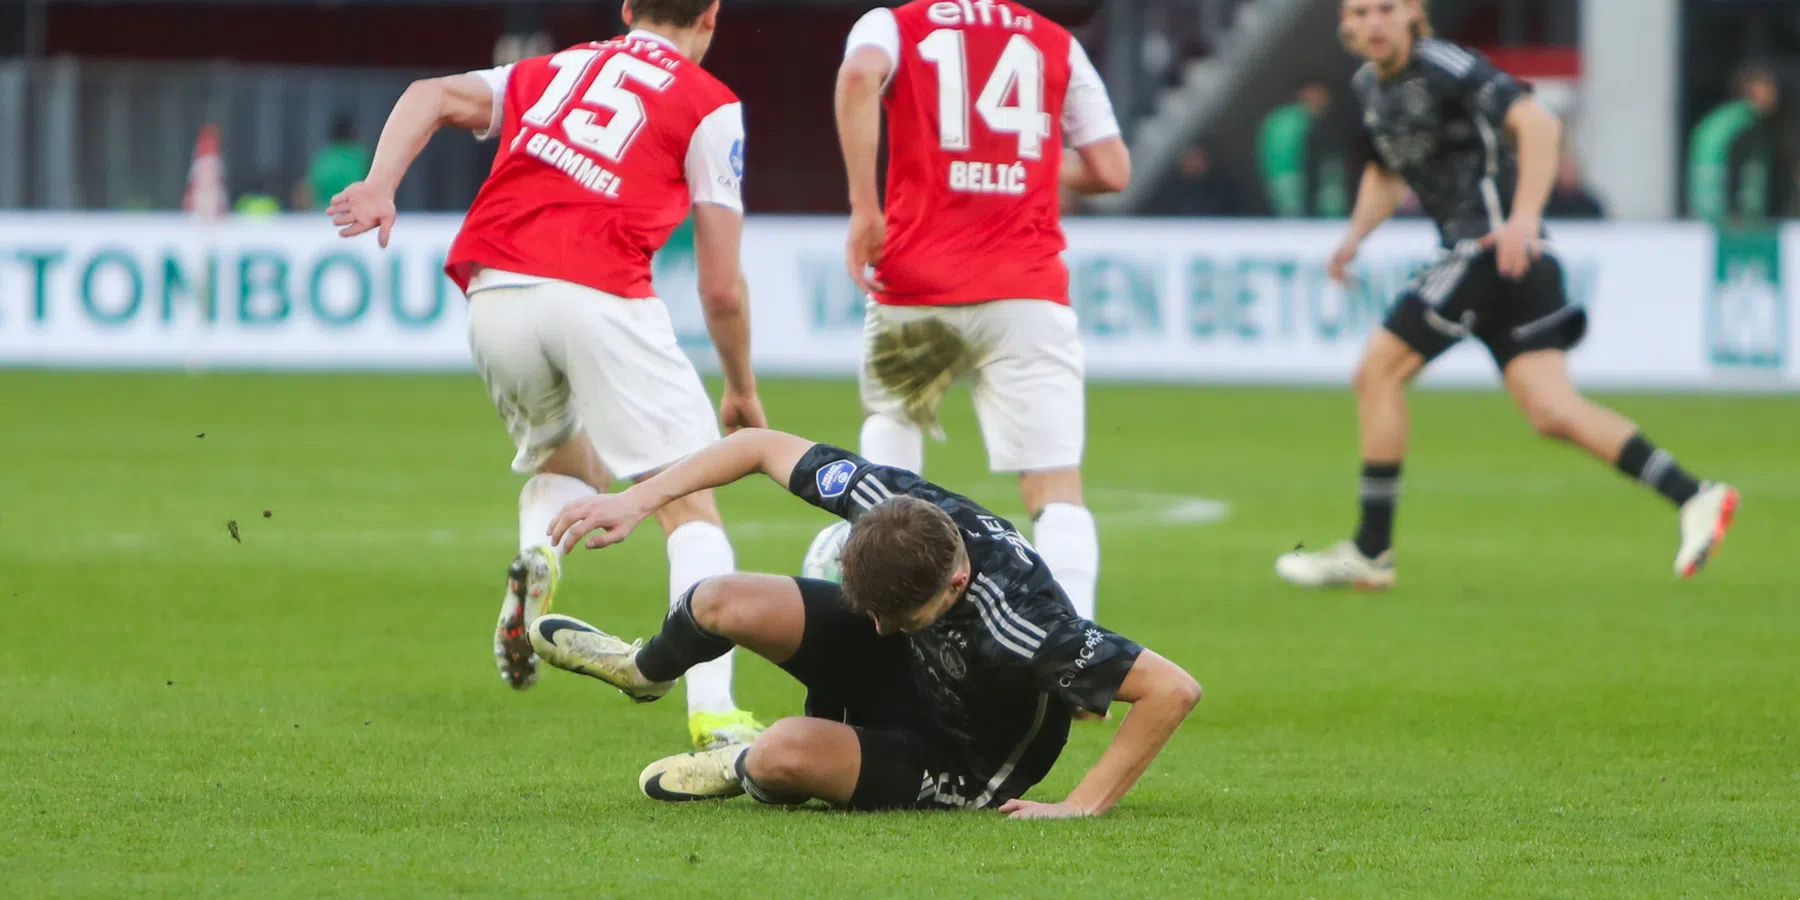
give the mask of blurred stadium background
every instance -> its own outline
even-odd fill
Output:
[[[460,365],[460,313],[430,269],[490,164],[493,148],[456,134],[434,141],[399,192],[407,240],[385,260],[366,242],[337,246],[310,211],[363,169],[389,106],[412,78],[477,68],[619,32],[617,2],[522,0],[515,2],[215,0],[12,0],[0,6],[0,238],[0,295],[31,307],[0,318],[0,363],[169,365],[181,333],[183,363],[376,367]],[[1430,247],[1423,223],[1391,229],[1372,245],[1366,290],[1343,294],[1322,282],[1317,263],[1350,203],[1360,166],[1344,84],[1355,64],[1335,43],[1334,0],[1066,0],[1046,7],[1076,28],[1109,81],[1138,165],[1126,194],[1077,207],[1071,258],[1100,377],[1338,382],[1391,292]],[[1795,386],[1789,304],[1781,288],[1784,219],[1800,207],[1800,120],[1785,88],[1800,61],[1800,4],[1769,0],[1432,0],[1437,28],[1529,80],[1569,122],[1566,159],[1552,210],[1567,252],[1577,294],[1600,326],[1578,374],[1590,384],[1694,388]],[[748,101],[751,238],[761,360],[770,372],[847,373],[851,356],[816,348],[854,334],[858,301],[830,264],[845,203],[828,97],[842,35],[869,3],[745,0],[731,4],[709,65]],[[230,206],[235,227],[118,214],[179,209]],[[197,138],[215,133],[223,186],[203,177],[189,197]],[[680,238],[661,262],[666,297],[681,299],[687,275]],[[1437,378],[1484,380],[1477,356],[1465,353]],[[1669,311],[1649,323],[1634,315],[1649,304]]]
[[[632,790],[641,765],[682,745],[679,709],[631,706],[582,679],[550,677],[525,696],[504,690],[490,663],[492,601],[515,538],[512,451],[469,367],[463,300],[440,272],[443,253],[494,152],[463,134],[441,134],[405,181],[393,247],[338,239],[316,206],[363,169],[389,107],[411,79],[483,67],[619,32],[617,0],[0,0],[0,618],[0,895],[805,896],[835,893],[1014,896],[1800,896],[1793,824],[1800,819],[1794,536],[1800,533],[1800,227],[1799,3],[1779,0],[1430,0],[1437,29],[1528,80],[1571,123],[1552,227],[1574,295],[1594,322],[1572,369],[1691,466],[1743,488],[1746,513],[1722,557],[1691,585],[1669,578],[1675,524],[1659,501],[1531,434],[1499,392],[1422,392],[1399,522],[1406,576],[1391,596],[1322,598],[1278,585],[1268,565],[1297,540],[1331,541],[1351,523],[1357,469],[1350,371],[1384,307],[1436,245],[1428,222],[1396,221],[1369,242],[1351,290],[1324,277],[1358,171],[1334,0],[1056,1],[1106,75],[1137,160],[1137,183],[1122,197],[1071,211],[1069,261],[1093,379],[1086,478],[1104,546],[1099,618],[1192,669],[1209,691],[1201,710],[1113,817],[1069,828],[971,818],[793,816],[739,804],[653,809]],[[841,265],[845,195],[829,100],[844,35],[869,2],[730,0],[708,65],[746,100],[754,353],[774,424],[846,446],[856,441],[860,302]],[[632,635],[655,628],[667,586],[660,542],[643,534],[601,558],[575,557],[558,607]],[[759,483],[725,490],[720,501],[743,568],[792,572],[822,517]],[[1019,516],[1012,483],[988,474],[966,399],[956,398],[928,474]],[[710,356],[692,287],[691,239],[679,235],[657,260],[659,286],[698,360]],[[738,698],[768,718],[798,711],[797,690],[766,663],[744,659]],[[1079,728],[1039,799],[1066,792],[1109,739],[1116,722]],[[1432,368],[1430,383],[1492,386],[1486,354],[1464,346]]]

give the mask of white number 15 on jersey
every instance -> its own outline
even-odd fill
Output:
[[[1025,35],[1013,35],[973,106],[991,132],[1017,135],[1019,158],[1036,161],[1042,157],[1043,145],[1052,132],[1050,116],[1044,111],[1044,59],[1041,51]],[[929,34],[917,47],[922,58],[938,69],[940,142],[944,150],[961,151],[970,149],[968,62],[963,31],[955,29],[940,29]],[[1005,101],[1016,92],[1016,102],[1009,106]]]

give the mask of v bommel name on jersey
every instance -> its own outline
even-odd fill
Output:
[[[615,199],[619,197],[621,179],[614,173],[597,164],[589,157],[545,132],[532,132],[525,145],[525,151],[532,156],[561,171],[587,190]],[[521,132],[523,138],[526,132]]]

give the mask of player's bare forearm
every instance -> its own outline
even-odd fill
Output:
[[[767,429],[746,428],[712,444],[627,490],[625,494],[647,514],[691,493],[731,484],[755,473],[763,474],[786,488],[799,461],[816,443],[793,435]]]
[[[877,169],[880,135],[880,96],[892,65],[883,52],[871,47],[862,47],[851,53],[840,68],[835,93],[836,120],[849,184],[849,199],[853,210],[876,211],[879,207]]]
[[[1147,649],[1140,654],[1117,696],[1132,705],[1108,749],[1063,803],[1091,815],[1099,815],[1109,810],[1131,789],[1201,698],[1201,687],[1183,669]]]
[[[1357,244],[1370,235],[1396,213],[1404,196],[1405,182],[1400,176],[1374,163],[1370,163],[1365,168],[1360,184],[1356,203],[1352,213],[1348,241]]]
[[[1121,138],[1111,137],[1065,153],[1060,183],[1065,187],[1083,195],[1117,193],[1129,186],[1131,175],[1131,160],[1129,150]]]
[[[1559,119],[1536,101],[1528,97],[1515,102],[1508,111],[1504,124],[1518,147],[1519,173],[1512,209],[1512,219],[1529,226],[1535,232],[1554,187],[1561,146],[1562,127]]]
[[[396,190],[409,167],[440,128],[450,126],[479,130],[488,127],[492,114],[492,90],[479,77],[465,74],[417,81],[411,84],[396,103],[381,133],[366,181],[390,193]]]
[[[755,393],[756,385],[751,360],[748,306],[748,284],[740,274],[727,299],[703,303],[708,332],[719,358],[722,373],[728,389],[741,394]]]
[[[754,393],[755,385],[750,353],[749,292],[741,267],[742,214],[734,209],[714,204],[698,204],[694,210],[697,266],[699,270],[699,292],[709,334],[717,351],[728,388],[737,393]]]

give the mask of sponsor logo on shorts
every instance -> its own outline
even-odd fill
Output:
[[[827,465],[819,470],[816,475],[816,484],[821,497],[827,499],[835,498],[843,495],[849,486],[855,471],[855,464],[849,460],[838,460]]]

